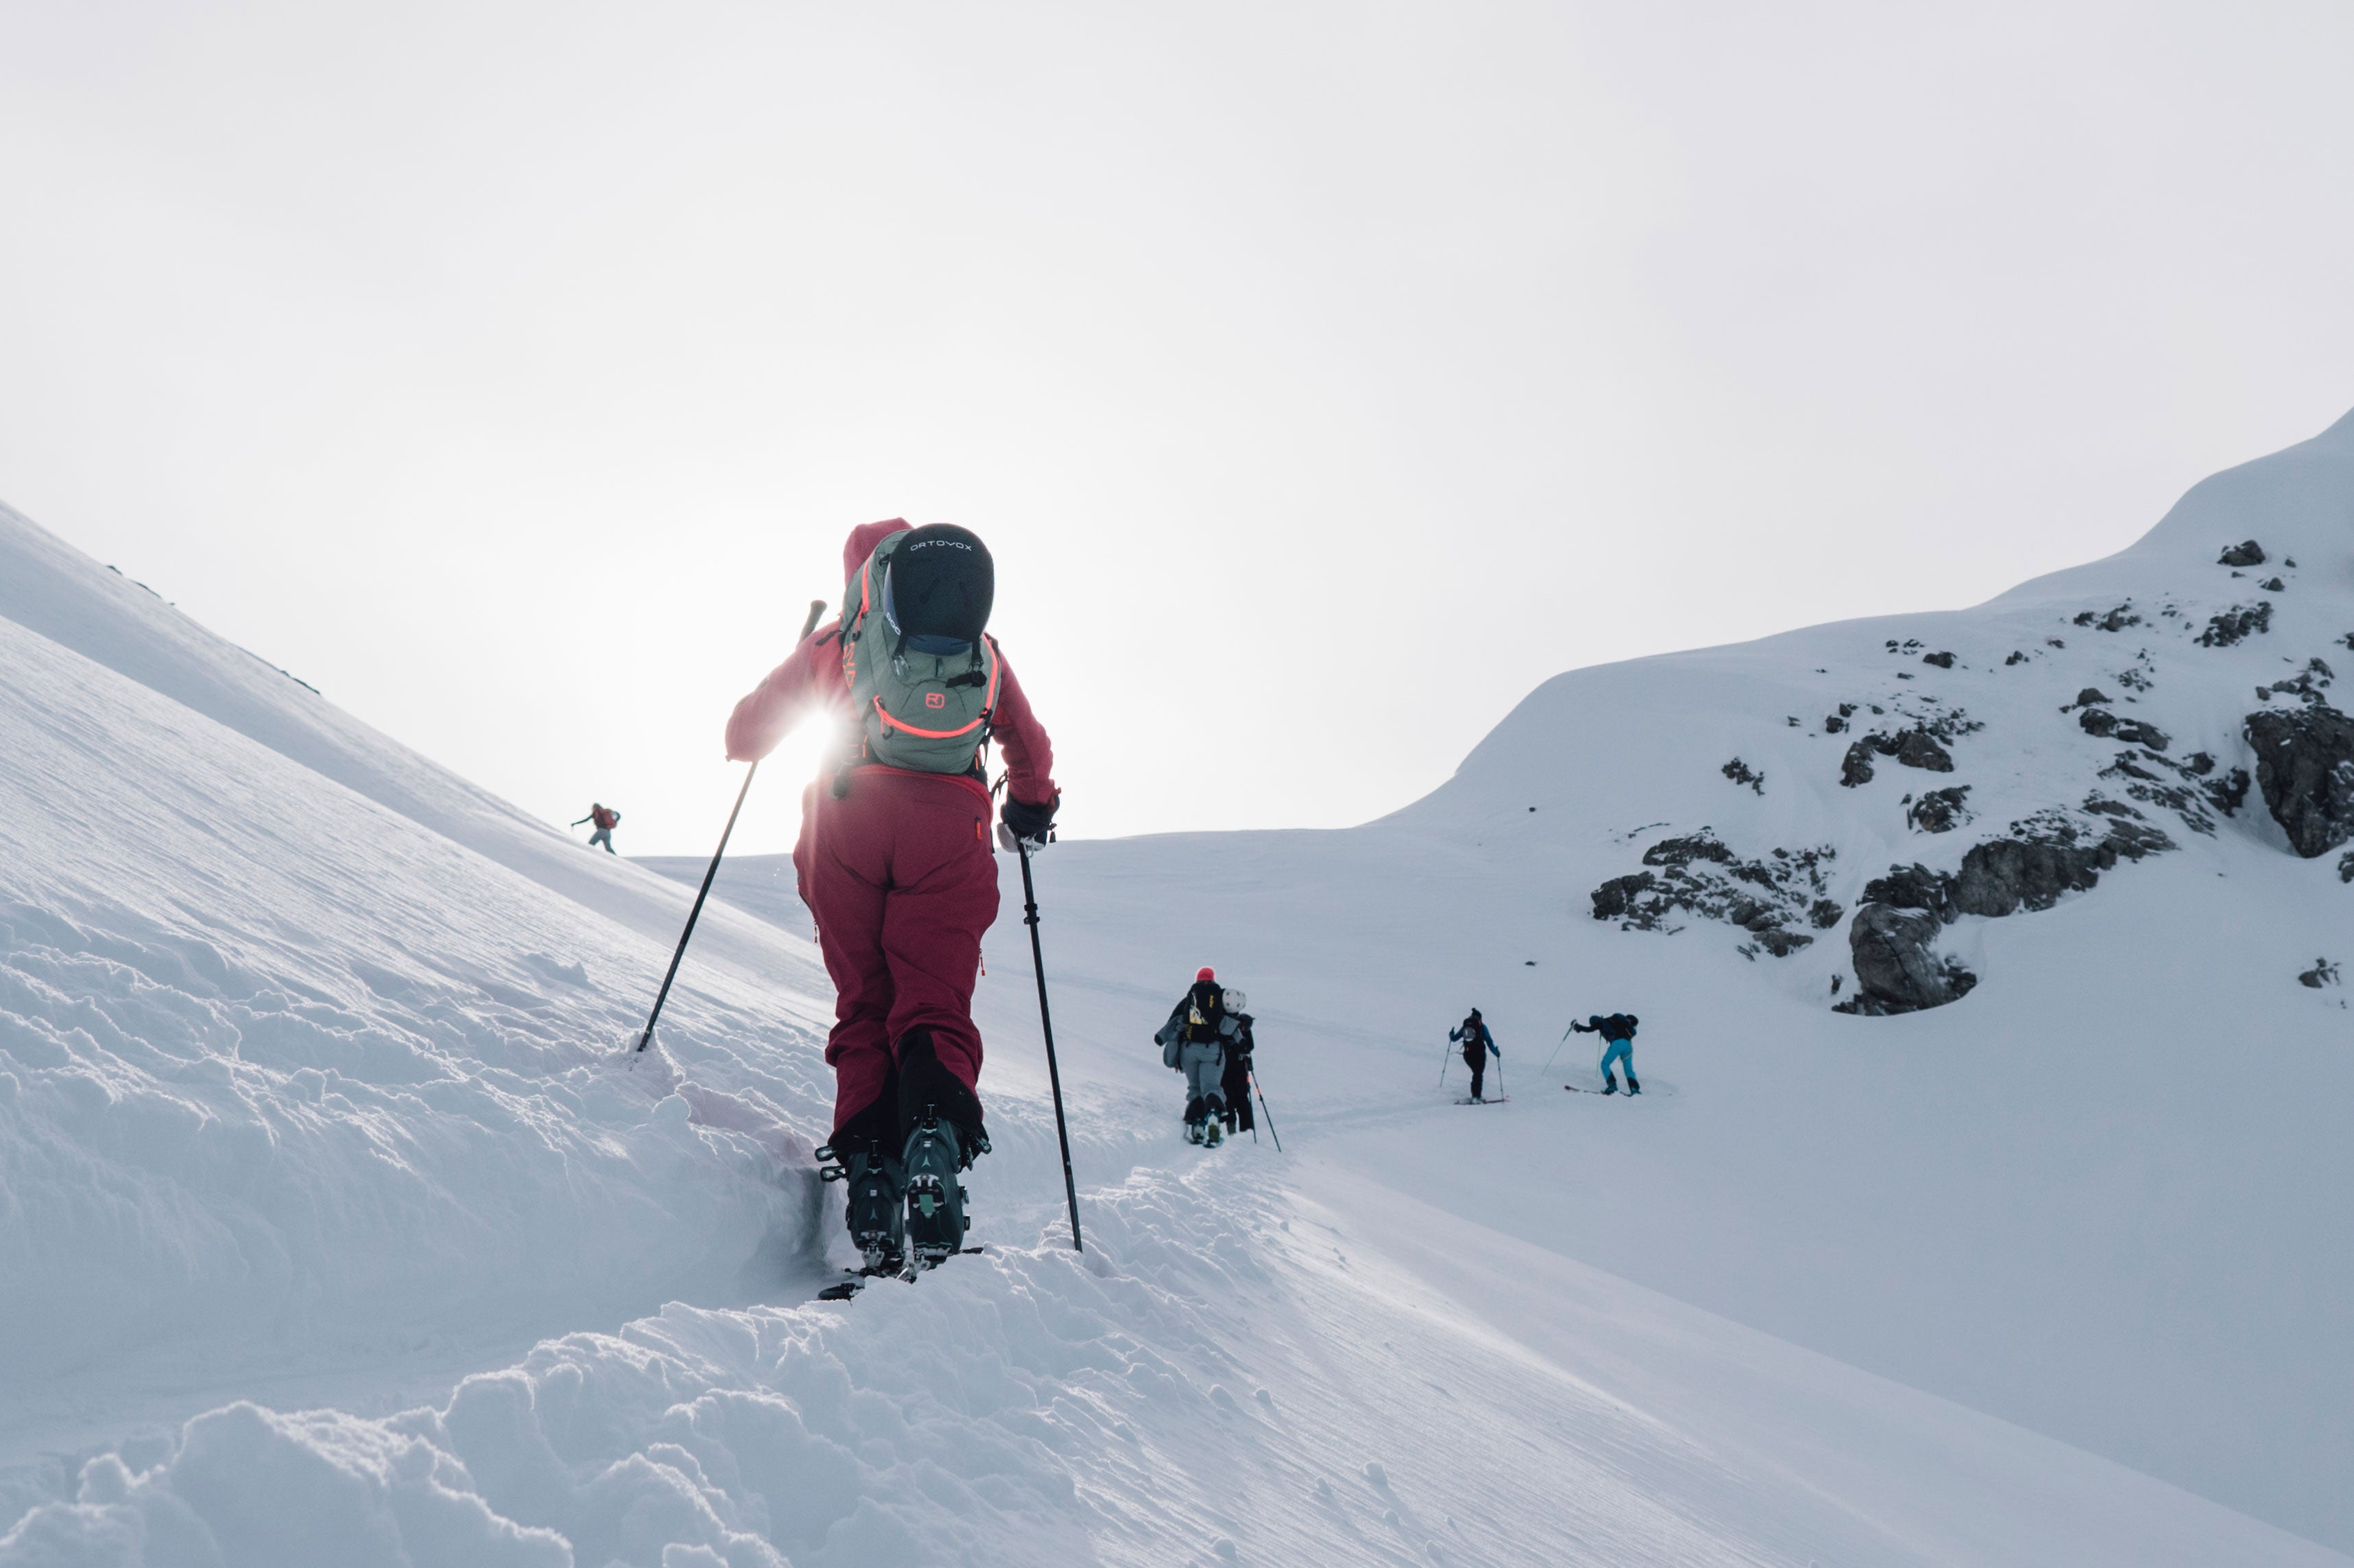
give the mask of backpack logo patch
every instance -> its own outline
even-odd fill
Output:
[[[944,708],[946,705],[946,694],[936,692],[925,693],[925,705],[928,709],[937,710]]]

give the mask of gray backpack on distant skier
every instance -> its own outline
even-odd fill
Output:
[[[967,640],[908,633],[900,627],[891,603],[893,564],[912,536],[938,530],[900,530],[886,536],[845,587],[840,634],[843,670],[862,737],[861,758],[911,770],[954,775],[976,771],[981,748],[990,738],[991,712],[998,697],[1002,665],[995,644],[984,632]],[[962,549],[957,540],[927,537],[918,546]]]

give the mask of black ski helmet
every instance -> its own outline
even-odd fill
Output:
[[[978,640],[986,627],[993,602],[993,561],[984,544],[970,531],[953,524],[933,524],[914,529],[892,552],[885,569],[882,602],[887,623],[902,636],[948,639],[969,643]]]

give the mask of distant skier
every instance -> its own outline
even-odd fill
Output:
[[[812,913],[837,1001],[825,1055],[837,1078],[827,1177],[847,1181],[846,1223],[871,1271],[898,1267],[907,1248],[927,1266],[959,1250],[967,1228],[959,1173],[990,1148],[977,1088],[983,1043],[970,1013],[982,937],[999,912],[999,887],[988,822],[991,803],[983,758],[991,738],[1002,744],[1007,771],[1000,843],[1044,847],[1059,805],[1049,740],[986,625],[993,600],[993,562],[979,537],[953,524],[912,528],[898,519],[857,527],[844,544],[845,594],[841,616],[816,630],[734,710],[726,729],[726,754],[735,760],[765,758],[802,717],[845,717],[848,733],[804,795],[802,828],[793,855],[800,894]]]
[[[1631,1044],[1638,1021],[1633,1015],[1615,1013],[1606,1017],[1592,1014],[1586,1023],[1573,1023],[1570,1028],[1576,1033],[1597,1033],[1607,1044],[1599,1067],[1606,1078],[1605,1095],[1615,1094],[1619,1090],[1613,1067],[1621,1061],[1626,1065],[1628,1094],[1633,1095],[1642,1092],[1632,1064]]]
[[[1224,989],[1224,1002],[1229,1016],[1237,1026],[1236,1034],[1226,1049],[1221,1078],[1221,1089],[1225,1107],[1223,1121],[1227,1135],[1256,1130],[1251,1104],[1252,1054],[1255,1049],[1254,1020],[1246,1010],[1247,1001],[1243,991],[1230,987]]]
[[[1240,1022],[1226,1011],[1225,994],[1210,967],[1204,967],[1155,1039],[1162,1047],[1164,1065],[1185,1074],[1189,1097],[1183,1112],[1188,1141],[1215,1147],[1223,1140],[1226,1104],[1223,1082],[1227,1046],[1240,1037]]]
[[[1483,1101],[1482,1088],[1487,1056],[1491,1051],[1500,1059],[1500,1051],[1485,1023],[1479,1010],[1475,1007],[1457,1029],[1450,1031],[1449,1041],[1460,1042],[1462,1056],[1471,1074],[1470,1100],[1477,1103]]]
[[[588,845],[593,848],[601,843],[610,853],[616,853],[611,838],[612,831],[620,820],[620,812],[593,802],[590,814],[568,825],[577,826],[585,823],[593,823],[593,831]]]

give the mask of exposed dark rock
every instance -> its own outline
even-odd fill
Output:
[[[1836,734],[1847,731],[1849,727],[1848,722],[1845,718],[1836,715],[1825,716],[1825,733]]]
[[[2152,750],[2162,751],[2168,748],[2171,740],[2165,733],[2142,721],[2119,717],[2105,707],[2086,707],[2080,711],[2079,723],[2085,733],[2101,738],[2114,738],[2128,745],[2147,747]]]
[[[1936,772],[1950,772],[1955,769],[1951,756],[1926,729],[1917,727],[1901,733],[1893,738],[1895,742],[1894,754],[1899,764]]]
[[[1646,866],[1679,868],[1687,867],[1694,859],[1731,864],[1736,858],[1730,849],[1703,830],[1699,833],[1681,838],[1663,839],[1646,851],[1640,859]]]
[[[2020,664],[2027,662],[2029,656],[2020,651],[2014,651],[2005,661],[2006,666]]]
[[[1604,882],[1591,895],[1595,919],[1624,918],[1637,895],[1654,887],[1657,879],[1649,872],[1641,872]]]
[[[1842,906],[1834,900],[1819,897],[1808,908],[1808,917],[1811,924],[1819,929],[1830,929],[1838,925],[1844,913]],[[2340,868],[2347,873],[2344,880],[2354,881],[2354,855],[2349,855],[2349,865]]]
[[[2349,852],[2340,859],[2338,869],[2341,883],[2354,884],[2354,852]]]
[[[2285,592],[2285,584],[2280,577],[2276,576],[2258,585],[2262,590],[2274,593]]]
[[[1964,803],[1971,787],[1965,785],[1925,792],[1908,805],[1906,815],[1907,824],[1918,831],[1930,833],[1943,833],[1970,820]]]
[[[2110,703],[2111,699],[2094,687],[2087,687],[2081,690],[2074,701],[2079,707]]]
[[[2282,826],[2296,853],[2306,858],[2317,857],[2354,837],[2354,720],[2327,705],[2317,703],[2297,710],[2264,710],[2247,716],[2245,736],[2257,758],[2256,783],[2274,819]]]
[[[2082,627],[2090,627],[2109,632],[2120,631],[2126,627],[2142,623],[2140,616],[2131,613],[2129,600],[2105,612],[2088,610],[2081,612],[2073,618],[2073,624]]]
[[[2073,826],[2063,822],[2013,824],[2014,836],[1973,845],[1956,874],[1932,873],[1923,865],[1892,866],[1887,876],[1870,880],[1863,891],[1864,905],[1923,911],[1948,922],[1967,914],[1992,917],[2051,908],[2065,892],[2091,890],[2100,874],[2122,859],[2134,859],[2175,847],[2164,834],[2137,821],[2118,821],[2097,842],[2084,843]],[[2115,802],[2103,802],[2111,811],[2131,817],[2138,814]]]
[[[1755,793],[1762,796],[1765,775],[1751,768],[1737,756],[1720,769],[1727,779],[1736,783],[1748,785]]]
[[[1935,914],[1867,903],[1858,910],[1850,927],[1850,951],[1858,983],[1857,994],[1836,1011],[1869,1016],[1897,1014],[1937,1007],[1957,1000],[1974,988],[1978,979],[1956,961],[1935,955],[1932,946],[1944,923]]]
[[[2248,567],[2263,564],[2267,556],[2257,542],[2251,539],[2237,545],[2225,547],[2219,557],[2218,565],[2233,567]]]
[[[2309,660],[2304,672],[2291,680],[2256,688],[2257,701],[2273,701],[2283,695],[2290,695],[2308,704],[2323,703],[2326,699],[2323,694],[2334,682],[2334,671],[2322,660],[2316,658]]]
[[[2234,815],[2245,800],[2253,781],[2246,769],[2235,767],[2227,774],[2206,781],[2201,787],[2207,800],[2226,816]]]
[[[1647,869],[1605,882],[1590,895],[1595,918],[1621,921],[1623,929],[1679,929],[1679,914],[1724,921],[1741,928],[1751,939],[1742,949],[1753,956],[1759,947],[1779,958],[1811,943],[1812,938],[1790,927],[1805,923],[1825,930],[1836,926],[1845,911],[1828,896],[1829,867],[1836,853],[1828,846],[1797,851],[1776,848],[1767,858],[1744,862],[1705,828],[1694,834],[1660,841],[1643,854]]]
[[[2323,958],[2317,958],[2314,968],[2298,975],[2299,982],[2306,987],[2318,990],[2326,984],[2340,984],[2339,967]]]
[[[1935,772],[1953,772],[1953,758],[1939,742],[1940,738],[1972,732],[1983,726],[1960,713],[1890,735],[1877,733],[1861,737],[1850,746],[1842,761],[1841,786],[1853,789],[1875,778],[1872,756],[1893,757],[1902,765]]]
[[[2267,602],[2253,607],[2235,606],[2232,609],[2211,618],[2208,627],[2198,639],[2200,645],[2209,647],[2228,647],[2235,644],[2251,634],[2268,631],[2273,607]]]
[[[1955,656],[1950,651],[1925,653],[1922,662],[1941,668],[1951,669],[1955,662]]]

